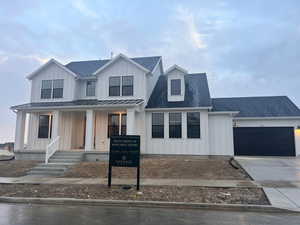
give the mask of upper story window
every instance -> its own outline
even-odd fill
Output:
[[[62,98],[63,98],[63,92],[64,80],[62,79],[57,79],[55,80],[42,80],[41,95],[41,99]]]
[[[38,136],[38,138],[51,138],[52,124],[52,115],[40,115],[39,118]]]
[[[172,79],[171,82],[171,95],[181,95],[181,79]]]
[[[164,113],[152,113],[152,138],[164,138]]]
[[[122,96],[133,96],[133,76],[123,76],[122,79]]]
[[[119,76],[117,77],[110,77],[109,80],[109,96],[120,96],[120,90],[121,80]]]
[[[121,77],[119,76],[109,77],[109,96],[133,96],[133,76],[123,76]]]
[[[182,136],[182,113],[178,112],[180,113],[175,112],[177,113],[169,113],[169,138],[181,138]]]
[[[87,81],[86,84],[86,96],[95,96],[96,85],[96,81]]]
[[[200,138],[200,112],[187,112],[187,138]]]

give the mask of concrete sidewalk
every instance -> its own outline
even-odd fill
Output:
[[[257,187],[260,186],[253,181],[249,180],[250,181],[240,180],[208,180],[186,179],[141,179],[141,185],[156,186],[188,186],[211,187]],[[23,177],[14,178],[10,177],[0,177],[0,183],[3,184],[103,184],[107,185],[107,178],[59,178],[35,176],[25,176]],[[122,179],[112,178],[112,185],[136,185],[136,179]]]

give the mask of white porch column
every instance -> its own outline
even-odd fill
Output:
[[[128,135],[132,135],[137,134],[136,130],[135,121],[136,123],[135,118],[135,109],[127,109],[127,125],[126,123],[127,127],[126,130],[127,130],[126,134]]]
[[[85,141],[85,151],[92,151],[94,148],[94,111],[92,110],[86,110],[86,124]]]
[[[59,122],[60,116],[60,111],[53,111],[53,115],[52,128],[52,137],[53,141],[58,135],[59,137],[59,130],[60,120]]]
[[[14,151],[16,151],[23,150],[24,146],[24,140],[25,130],[26,112],[22,111],[18,111],[17,114],[16,124],[15,137]]]

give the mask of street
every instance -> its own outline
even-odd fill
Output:
[[[108,225],[112,224],[117,225],[136,225],[141,224],[145,225],[156,224],[170,225],[189,224],[211,224],[226,225],[241,224],[246,225],[265,224],[280,225],[285,224],[294,225],[299,224],[300,218],[300,214],[267,213],[245,212],[218,211],[202,210],[167,209],[157,208],[137,208],[90,206],[81,205],[81,206],[58,205],[18,204],[8,204],[0,203],[0,225],[50,225],[54,224],[67,225],[94,225],[92,224]]]

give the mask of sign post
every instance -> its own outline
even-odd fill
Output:
[[[137,190],[139,190],[140,182],[140,136],[136,135],[127,135],[125,136],[114,136],[110,137],[110,146],[109,161],[108,182],[108,186],[111,187],[111,183],[112,169],[113,166],[118,167],[136,167],[137,169]]]

